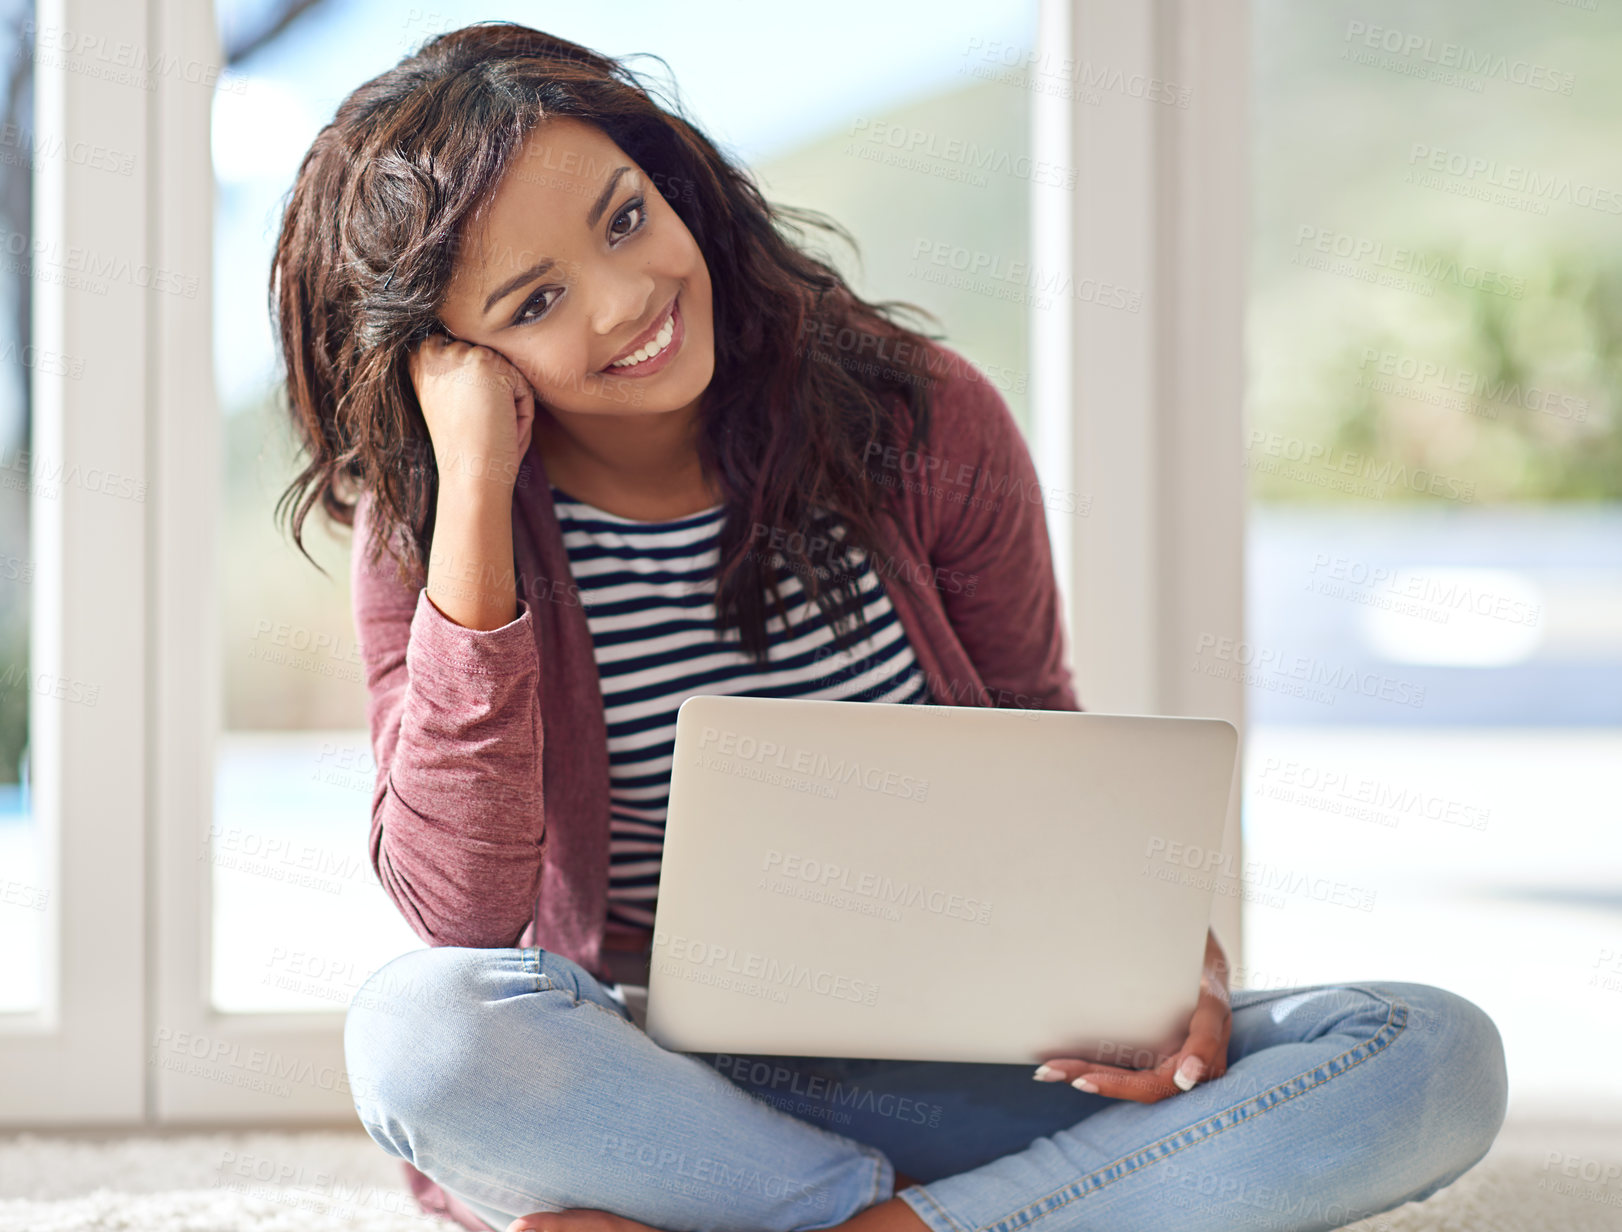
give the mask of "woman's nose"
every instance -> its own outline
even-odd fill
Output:
[[[590,313],[593,330],[607,340],[629,342],[640,329],[651,323],[650,315],[656,308],[652,282],[645,282],[640,285],[630,283],[618,288],[603,288],[596,300]]]

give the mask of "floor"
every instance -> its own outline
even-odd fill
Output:
[[[1512,729],[1403,731],[1377,728],[1256,727],[1246,742],[1243,878],[1250,895],[1244,905],[1244,968],[1235,984],[1267,988],[1343,980],[1394,980],[1437,984],[1472,1000],[1492,1015],[1503,1036],[1510,1074],[1510,1115],[1548,1122],[1622,1119],[1622,1067],[1604,1062],[1622,1040],[1622,801],[1615,789],[1616,768],[1622,765],[1622,729]]]
[[[417,1213],[397,1165],[361,1132],[182,1134],[108,1138],[29,1134],[0,1137],[0,1232],[400,1232],[442,1232],[456,1225]],[[1487,1157],[1465,1177],[1427,1200],[1348,1226],[1355,1232],[1618,1232],[1622,1227],[1622,1124],[1510,1122]]]

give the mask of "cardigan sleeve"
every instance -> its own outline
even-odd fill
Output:
[[[963,356],[937,344],[948,373],[937,381],[926,454],[914,464],[925,475],[936,535],[929,546],[934,582],[956,635],[991,694],[992,705],[1028,709],[1081,710],[1067,663],[1063,612],[1048,533],[1047,509],[1065,517],[1068,493],[1046,489],[1040,483],[1021,429],[997,388]]]
[[[374,564],[366,561],[369,495],[363,494],[356,509],[351,554],[352,603],[368,693],[368,716],[376,770],[369,838],[370,860],[383,888],[415,933],[430,946],[504,947],[514,945],[532,918],[541,880],[544,824],[541,776],[540,665],[529,605],[520,597],[515,620],[493,630],[474,630],[451,621],[428,598],[425,576],[397,580],[395,560],[385,552]]]

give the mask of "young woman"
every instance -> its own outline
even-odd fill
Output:
[[[403,1161],[420,1203],[476,1229],[914,1229],[1326,1229],[1432,1194],[1484,1156],[1505,1113],[1505,1061],[1494,1023],[1473,1003],[1430,985],[1384,982],[1229,992],[1225,954],[1210,936],[1200,997],[1180,1050],[1132,1069],[1059,1057],[1043,1067],[670,1053],[646,1037],[626,993],[646,983],[675,708],[697,692],[1076,710],[1047,540],[1044,493],[1005,401],[960,354],[897,323],[779,231],[807,213],[769,206],[744,172],[621,65],[541,31],[484,23],[442,36],[347,97],[307,154],[287,206],[271,278],[291,405],[311,461],[292,486],[294,538],[314,502],[355,529],[352,574],[377,767],[369,850],[381,884],[427,947],[389,962],[360,990],[346,1020],[345,1051],[357,1112],[372,1138]],[[970,971],[963,995],[1018,997],[991,971]]]

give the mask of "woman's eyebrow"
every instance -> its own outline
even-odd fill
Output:
[[[555,264],[554,258],[543,258],[527,269],[514,276],[493,290],[483,306],[483,313],[487,316],[496,303],[543,275]],[[621,176],[632,169],[629,165],[621,165],[614,170],[588,212],[587,217],[588,227],[595,227],[609,204]]]

